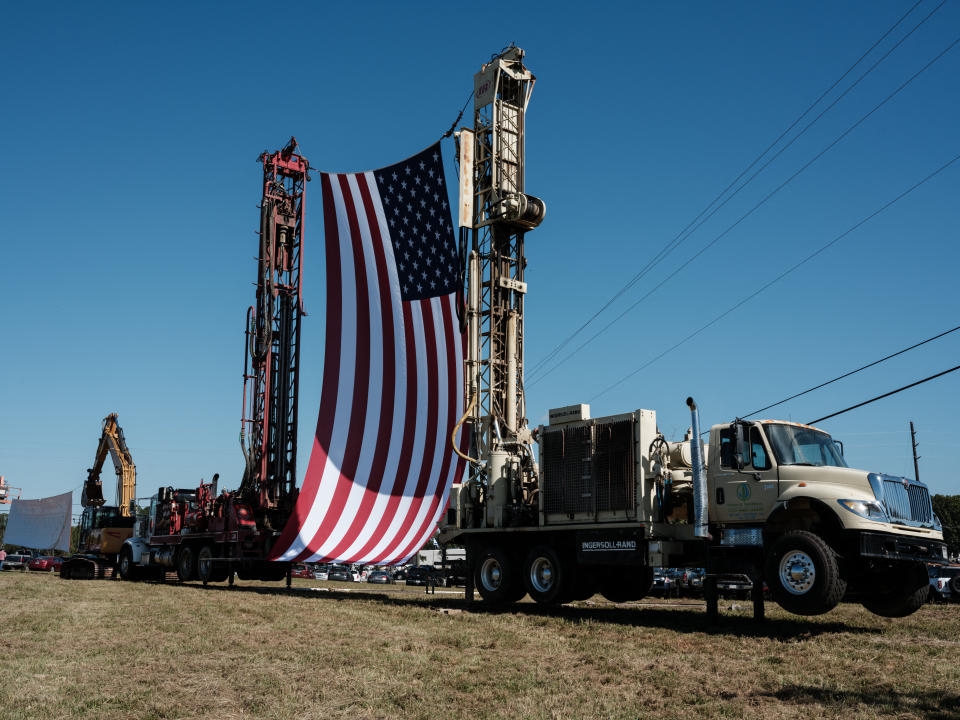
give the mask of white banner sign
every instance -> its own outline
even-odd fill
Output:
[[[69,552],[71,523],[72,493],[68,492],[57,496],[33,500],[13,500],[3,540],[4,544],[40,550],[57,549]]]

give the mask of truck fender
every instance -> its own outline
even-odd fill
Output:
[[[843,526],[838,513],[825,502],[816,498],[796,492],[787,491],[781,497],[768,517],[764,527],[764,535],[765,545],[768,545],[785,532],[791,530],[803,530],[811,532],[819,536],[835,549],[839,548]],[[837,495],[843,497],[854,493]]]
[[[144,538],[135,537],[127,539],[124,543],[124,547],[129,547],[131,552],[132,562],[137,565],[144,565],[148,564],[150,555],[149,546]]]

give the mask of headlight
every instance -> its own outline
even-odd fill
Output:
[[[847,499],[842,499],[837,501],[841,506],[859,516],[872,520],[880,522],[888,522],[889,518],[885,509],[879,502]]]

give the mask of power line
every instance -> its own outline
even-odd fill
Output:
[[[923,379],[897,389],[875,397],[844,409],[814,420],[809,421],[807,424],[812,425],[864,406],[927,382],[943,376],[960,369],[960,365],[954,367]]]
[[[665,258],[734,197],[844,97],[924,23],[945,4],[944,0],[905,35],[811,122],[795,136],[775,155],[719,205],[711,211],[712,207],[834,89],[884,40],[921,4],[919,0],[910,8],[830,86],[812,103],[769,145],[743,170],[633,277],[576,330],[533,366],[529,371],[532,376],[627,291],[631,288],[656,265]]]
[[[827,381],[757,410],[752,411],[742,416],[744,418],[748,418],[759,413],[777,406],[819,389],[881,363],[954,332],[960,329],[960,325],[932,337],[888,355],[863,366]]]
[[[952,165],[960,159],[960,153],[934,171],[827,243],[774,278],[743,299],[715,317],[707,323],[646,363],[620,379],[593,397],[591,402],[618,386],[655,362],[701,333],[767,289],[811,260],[918,188]]]
[[[796,178],[884,105],[896,96],[914,80],[955,47],[960,41],[958,36],[953,42],[869,111],[837,137],[812,158],[750,209],[649,291],[629,306],[600,330],[553,366],[527,384],[531,387],[564,364],[592,342],[599,336],[658,290],[752,214]]]

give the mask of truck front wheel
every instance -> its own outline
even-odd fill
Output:
[[[525,590],[519,576],[515,571],[511,557],[499,547],[490,546],[482,550],[478,557],[474,572],[475,585],[485,603],[496,604],[515,602],[524,596]]]
[[[891,618],[902,618],[914,613],[929,600],[930,586],[927,571],[922,565],[918,567],[897,568],[876,575],[862,603],[865,608],[876,615]]]
[[[136,579],[137,570],[132,558],[132,552],[129,546],[124,546],[120,553],[117,568],[121,579],[128,580],[132,580]]]
[[[786,611],[801,615],[819,615],[832,610],[841,600],[846,590],[846,582],[841,575],[836,554],[820,537],[809,531],[787,531],[773,542],[767,553],[765,568],[767,583],[776,602]]]

